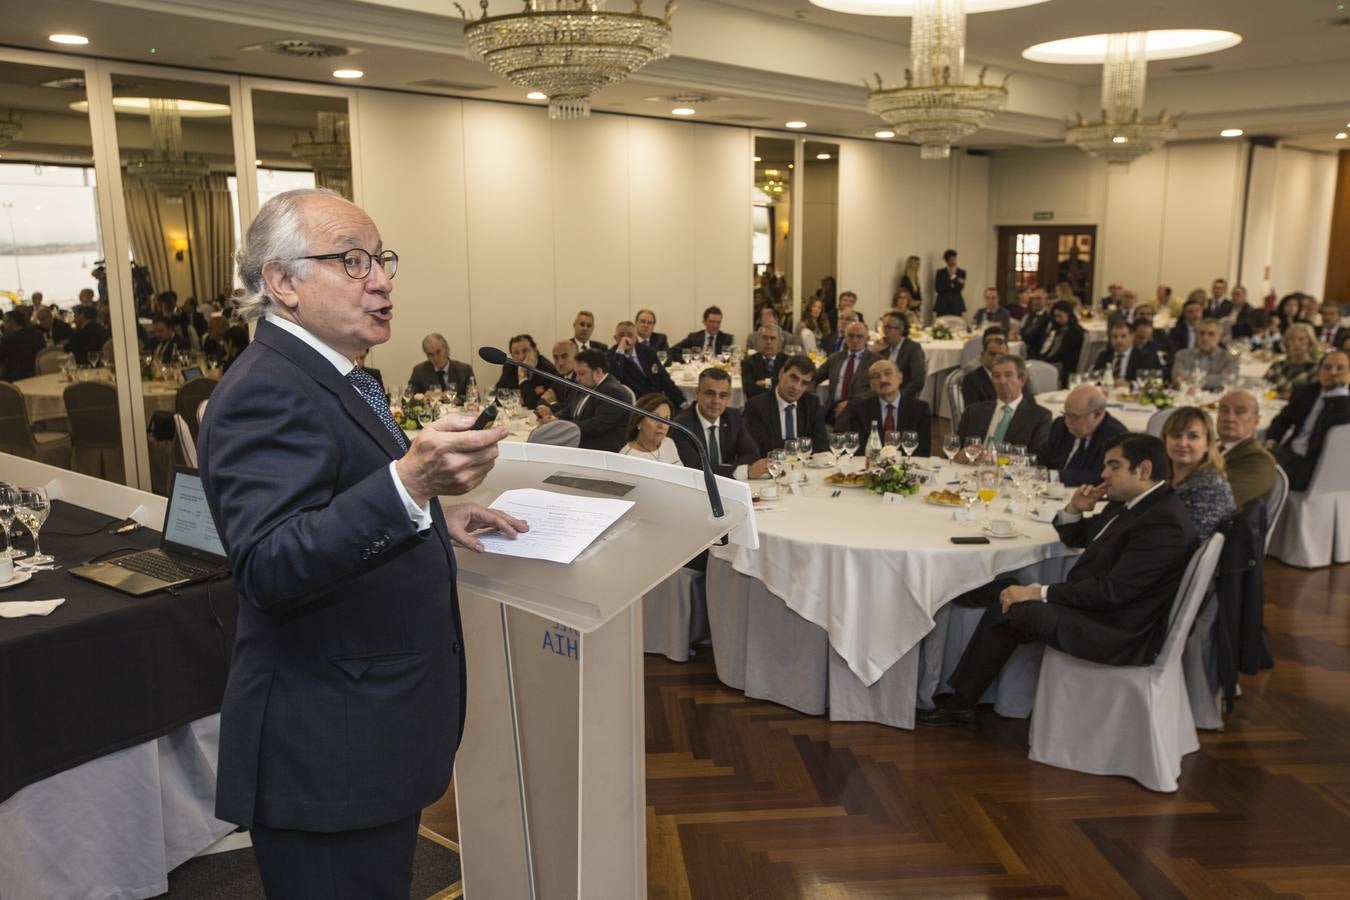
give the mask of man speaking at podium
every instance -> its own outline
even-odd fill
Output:
[[[410,446],[372,377],[352,363],[360,353],[390,338],[397,254],[383,247],[377,227],[363,211],[329,190],[283,192],[262,206],[238,254],[242,318],[258,321],[255,339],[231,367],[211,398],[199,440],[201,474],[241,601],[233,656],[222,707],[216,816],[248,827],[268,897],[408,897],[419,814],[447,788],[465,717],[465,669],[451,539],[480,550],[472,531],[486,526],[514,536],[526,524],[476,505],[438,506],[437,495],[465,493],[478,485],[491,469],[506,428],[471,431],[472,417],[447,417],[424,429]]]

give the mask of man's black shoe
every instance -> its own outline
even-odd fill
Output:
[[[916,711],[916,718],[919,723],[934,727],[942,727],[960,725],[975,725],[977,720],[975,708],[945,706],[939,705],[932,709],[926,710],[920,709]]]

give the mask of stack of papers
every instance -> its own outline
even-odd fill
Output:
[[[495,533],[477,535],[486,552],[570,564],[607,529],[635,505],[634,501],[609,498],[586,497],[528,488],[505,491],[491,503],[490,507],[526,521],[530,531],[513,538]]]

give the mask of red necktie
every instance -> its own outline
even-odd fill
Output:
[[[840,395],[840,400],[848,400],[849,392],[854,376],[855,370],[855,356],[850,354],[843,376]]]
[[[895,431],[895,427],[894,404],[887,404],[883,429],[886,433]]]

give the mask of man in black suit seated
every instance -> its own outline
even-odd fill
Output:
[[[635,321],[637,339],[639,343],[649,347],[655,352],[669,351],[669,344],[666,334],[655,331],[656,321],[656,315],[652,310],[643,309],[638,311]],[[669,356],[663,365],[670,363]]]
[[[745,356],[741,363],[741,372],[744,395],[747,401],[759,395],[770,391],[787,357],[781,350],[781,330],[771,325],[764,325],[756,333],[756,352]]]
[[[1316,336],[1323,349],[1339,348],[1348,330],[1342,323],[1342,317],[1339,303],[1333,300],[1328,300],[1323,302],[1320,309],[1321,321],[1316,330]]]
[[[3,335],[0,339],[0,380],[11,382],[34,376],[36,372],[35,360],[37,354],[45,347],[45,340],[41,331],[29,324],[28,311],[20,306],[5,312],[3,320]]]
[[[108,330],[98,323],[96,308],[91,305],[77,305],[74,310],[74,331],[65,344],[66,351],[72,354],[77,364],[82,365],[88,364],[88,354],[92,352],[101,352],[104,345],[110,337]]]
[[[1350,423],[1350,355],[1342,351],[1325,353],[1318,365],[1316,383],[1294,387],[1289,403],[1273,420],[1267,432],[1266,444],[1289,477],[1291,490],[1306,490],[1311,480],[1329,430],[1336,426]]]
[[[844,331],[839,329],[846,329],[848,325],[855,321],[861,321],[857,313],[852,310],[848,310],[838,316],[838,328],[821,336],[818,347],[819,351],[828,356],[844,348]]]
[[[918,722],[934,726],[975,723],[975,707],[1019,644],[1040,641],[1072,656],[1107,665],[1150,665],[1164,644],[1174,598],[1198,538],[1185,505],[1169,484],[1170,467],[1163,442],[1152,435],[1127,433],[1114,439],[1107,447],[1100,484],[1082,484],[1055,519],[1055,527],[1066,546],[1085,548],[1062,584],[1021,586],[1012,578],[999,578],[952,601],[986,609],[949,682],[955,692],[938,698],[938,707],[917,712]],[[1110,502],[1100,514],[1084,518],[1103,497]]]
[[[580,448],[618,452],[627,442],[625,431],[628,413],[620,407],[599,400],[579,391],[573,391],[565,408],[556,415],[549,405],[541,403],[535,410],[541,424],[558,419],[570,421],[577,425],[581,431]],[[631,402],[621,383],[608,373],[606,355],[598,350],[586,349],[576,355],[574,367],[577,383],[622,401]]]
[[[1120,320],[1132,326],[1139,313],[1139,308],[1137,304],[1137,296],[1135,292],[1127,289],[1122,292],[1119,306],[1110,314],[1108,322],[1114,323]]]
[[[420,346],[427,360],[415,366],[411,372],[408,383],[415,393],[425,393],[429,391],[441,391],[453,389],[461,399],[467,393],[468,383],[473,376],[473,370],[469,364],[451,359],[449,342],[440,333],[428,333]]]
[[[997,399],[991,376],[992,365],[999,357],[1008,353],[1009,349],[1005,332],[1000,328],[994,327],[985,331],[982,342],[983,350],[976,365],[966,370],[961,379],[961,390],[963,399],[966,406]]]
[[[594,316],[590,311],[582,310],[577,313],[573,323],[574,333],[572,341],[578,352],[587,349],[594,349],[603,353],[609,348],[602,342],[590,340],[595,326]]]
[[[767,463],[746,427],[741,412],[729,406],[731,395],[731,376],[717,367],[709,367],[700,373],[694,401],[673,419],[693,431],[708,450],[711,464],[715,474],[740,480],[763,477],[768,471]],[[684,465],[691,468],[703,469],[699,450],[682,431],[672,430],[670,434]],[[710,430],[718,440],[709,442]]]
[[[551,351],[554,373],[571,382],[576,382],[575,362],[576,348],[570,340],[559,340],[553,347]],[[555,414],[567,407],[572,397],[568,388],[553,382],[540,379],[539,400],[548,405]],[[541,369],[548,361],[541,361]]]
[[[503,364],[501,373],[495,386],[495,390],[512,389],[519,391],[523,408],[531,409],[542,402],[550,404],[554,382],[513,365]],[[554,373],[553,366],[539,354],[536,343],[530,334],[518,334],[508,339],[508,352],[515,361],[527,364],[544,372]],[[570,353],[574,347],[570,341],[561,341],[559,345],[565,345]]]
[[[1184,304],[1181,319],[1170,331],[1168,336],[1172,358],[1181,350],[1194,348],[1196,340],[1196,327],[1204,317],[1204,304],[1197,300],[1191,300]]]
[[[916,342],[908,339],[909,329],[909,318],[897,312],[888,312],[881,318],[883,341],[872,348],[879,357],[893,363],[902,376],[903,386],[902,393],[908,399],[918,399],[926,379],[926,356],[921,346]]]
[[[614,337],[615,343],[608,353],[609,372],[633,391],[635,398],[651,393],[662,393],[669,399],[672,410],[679,411],[686,402],[683,394],[657,359],[655,351],[649,346],[638,342],[636,325],[632,322],[622,321],[616,327]]]
[[[823,409],[819,401],[810,390],[816,369],[807,355],[796,355],[784,358],[774,390],[760,393],[745,404],[744,417],[746,427],[759,450],[760,457],[765,457],[770,450],[783,449],[785,439],[811,437],[814,452],[828,451],[829,443]]]
[[[862,396],[867,390],[867,374],[871,365],[880,358],[867,348],[869,332],[862,322],[853,322],[847,325],[844,334],[845,347],[831,355],[817,374],[818,383],[830,385],[829,401],[826,405],[827,422],[833,423],[843,412],[848,403]]]
[[[1127,431],[1126,427],[1106,411],[1107,399],[1104,393],[1094,385],[1083,384],[1070,391],[1064,402],[1064,414],[1053,421],[1041,460],[1046,467],[1059,472],[1060,481],[1067,486],[1097,483],[1102,470],[1105,449],[1110,440]]]
[[[868,370],[869,393],[851,402],[842,415],[836,419],[836,431],[855,431],[859,436],[857,455],[864,455],[867,443],[874,425],[880,429],[883,442],[887,431],[915,431],[918,436],[919,454],[927,456],[931,451],[931,410],[928,404],[921,400],[904,397],[902,389],[903,376],[891,361],[883,359],[873,363]]]
[[[1051,315],[1044,290],[1037,288],[1031,291],[1028,296],[1029,310],[1021,322],[1020,335],[1026,346],[1026,359],[1040,359],[1043,345],[1051,324]]]
[[[734,343],[734,336],[721,330],[722,312],[718,306],[710,306],[704,310],[702,320],[704,325],[703,329],[691,333],[681,341],[671,347],[672,360],[679,359],[684,349],[691,349],[697,357],[705,352],[714,356],[730,348]]]
[[[1204,307],[1203,317],[1221,319],[1228,317],[1232,313],[1233,307],[1232,300],[1227,297],[1228,285],[1226,279],[1218,278],[1213,281],[1211,289],[1211,295],[1207,300]]]
[[[34,316],[30,321],[42,333],[47,344],[58,346],[63,346],[73,333],[72,326],[57,316],[55,310],[50,306],[44,306],[37,310]]]
[[[1099,353],[1092,365],[1092,369],[1110,372],[1114,382],[1118,386],[1124,385],[1136,378],[1140,369],[1148,370],[1152,369],[1161,370],[1163,366],[1156,353],[1149,349],[1136,349],[1134,345],[1134,335],[1132,327],[1123,320],[1116,320],[1110,325],[1109,336],[1110,346]]]
[[[1160,337],[1156,337],[1152,319],[1147,317],[1136,318],[1132,328],[1132,342],[1135,350],[1151,354],[1159,360],[1165,370],[1169,369],[1169,345],[1165,334]]]
[[[958,424],[958,433],[964,442],[973,436],[985,442],[993,441],[1026,446],[1030,451],[1040,457],[1047,441],[1052,418],[1050,412],[1038,404],[1034,396],[1024,391],[1028,379],[1025,362],[1022,358],[1011,354],[1006,354],[995,360],[991,375],[997,399],[968,406],[964,411]]]
[[[168,319],[162,316],[156,316],[152,321],[150,333],[151,340],[147,347],[147,353],[161,364],[167,365],[176,361],[178,354],[188,350],[187,342],[177,335],[172,325]]]
[[[1122,284],[1118,281],[1113,281],[1108,287],[1108,294],[1102,297],[1099,304],[1102,309],[1106,309],[1120,306],[1124,296],[1124,289]]]

